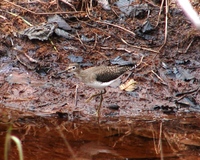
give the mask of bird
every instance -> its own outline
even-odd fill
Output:
[[[88,98],[87,102],[93,98],[94,97],[100,95],[100,104],[97,111],[98,115],[100,115],[99,114],[103,99],[103,94],[107,93],[106,92],[106,87],[110,86],[119,80],[119,77],[123,75],[126,71],[130,70],[136,67],[137,66],[133,63],[128,63],[123,65],[119,65],[107,66],[106,65],[94,66],[86,69],[82,69],[79,63],[71,63],[67,66],[66,71],[75,74],[76,77],[86,85],[93,88],[102,90],[101,91],[99,94],[97,94],[93,95]]]

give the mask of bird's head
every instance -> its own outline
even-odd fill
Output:
[[[80,71],[80,65],[77,63],[71,63],[71,65],[70,63],[66,69],[67,73],[68,72],[76,73]]]

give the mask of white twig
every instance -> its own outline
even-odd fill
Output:
[[[199,29],[200,29],[200,18],[196,11],[194,10],[189,0],[177,0],[177,1],[185,13],[195,26]]]

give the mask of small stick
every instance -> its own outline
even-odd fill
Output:
[[[166,3],[165,6],[166,6],[165,13],[165,36],[163,45],[159,48],[159,51],[164,47],[167,41],[168,29],[168,11],[169,9],[168,0],[166,0],[165,3]]]
[[[137,66],[133,66],[130,70],[131,71],[136,68],[142,63],[144,56],[142,56],[139,63],[137,64],[135,65]],[[130,72],[124,81],[125,83],[127,81],[132,74],[134,72]]]
[[[163,84],[167,85],[161,77],[152,70],[151,71]]]
[[[121,26],[107,22],[100,21],[96,21],[90,17],[89,13],[88,15],[89,16],[87,17],[93,21],[97,22],[97,23],[109,25],[120,29],[131,34],[135,37],[136,34],[130,30],[127,29]]]
[[[184,53],[188,53],[187,52],[189,49],[191,45],[194,41],[194,39],[191,40],[191,41],[184,52]]]
[[[125,43],[127,45],[134,48],[145,50],[156,53],[159,53],[159,51],[153,50],[149,48],[137,46],[132,45],[127,42],[122,38],[121,37],[121,41]]]
[[[95,40],[93,48],[94,50],[97,44],[97,34],[95,32]]]
[[[120,29],[133,35],[133,36],[137,35],[135,33],[125,28],[118,25],[112,24],[107,22],[97,21],[96,20],[97,23],[106,24]]]
[[[75,93],[74,106],[77,107],[77,100],[78,90],[78,86],[79,88],[78,84],[76,84]]]
[[[107,60],[109,60],[109,58],[105,55],[104,54],[104,53],[97,51],[96,52],[98,53],[102,56]]]
[[[158,17],[157,23],[155,27],[157,27],[159,23],[162,10],[164,2],[164,0],[162,0],[162,2],[160,6],[160,9]]]
[[[188,94],[191,94],[199,90],[200,88],[200,87],[196,87],[198,88],[188,91],[179,93],[176,94],[176,97]]]
[[[163,150],[162,139],[162,135],[163,131],[162,130],[163,124],[161,121],[160,126],[159,139],[158,150],[159,148],[160,154],[160,159],[163,160],[165,159],[162,157],[164,157],[163,154]],[[168,0],[166,0],[166,1],[167,1]]]
[[[85,49],[85,46],[82,41],[80,37],[80,36],[76,30],[77,37],[79,38],[77,38],[79,42],[80,42],[84,49]]]
[[[41,13],[37,13],[30,10],[21,6],[11,2],[7,0],[2,0],[8,3],[21,9],[26,10],[26,11],[31,13],[35,15],[48,15],[63,14],[71,14],[84,13],[84,11],[78,11],[64,12],[54,12],[50,13],[52,12]]]

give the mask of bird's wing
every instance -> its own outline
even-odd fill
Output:
[[[99,72],[96,76],[96,80],[102,82],[108,82],[113,80],[117,78],[121,75],[128,70],[128,67],[124,67],[124,66],[122,67],[118,66],[120,67],[112,66],[108,66],[108,68],[107,66],[105,70],[104,68],[104,71],[99,70]]]

